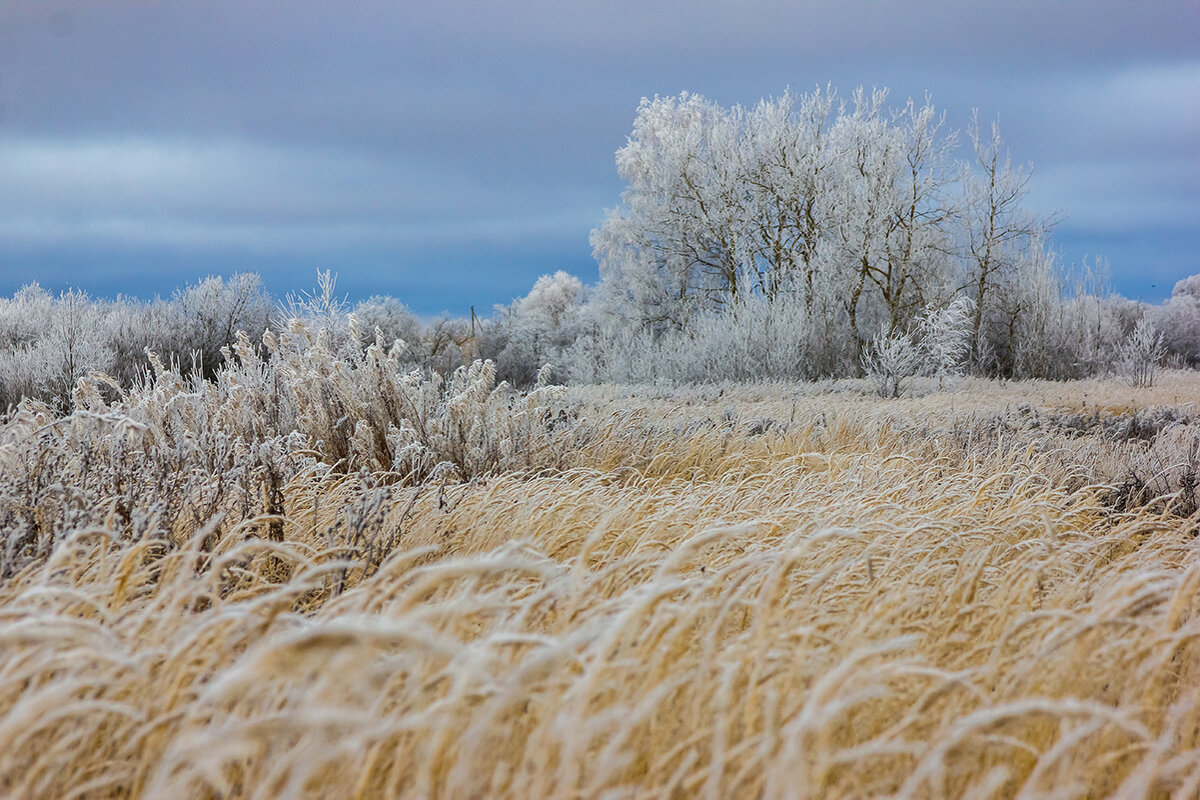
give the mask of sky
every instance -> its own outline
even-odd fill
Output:
[[[71,285],[97,295],[163,296],[206,275],[255,270],[276,295],[313,288],[317,270],[331,269],[351,300],[389,293],[422,315],[480,313],[525,294],[539,275],[563,269],[593,283],[598,275],[587,235],[621,199],[613,153],[626,142],[640,98],[690,91],[727,105],[831,85],[847,96],[855,87],[888,87],[896,104],[929,93],[953,129],[964,129],[973,108],[985,119],[997,119],[1015,162],[1034,165],[1029,208],[1063,215],[1052,240],[1066,265],[1106,258],[1112,288],[1130,297],[1160,302],[1177,280],[1200,270],[1200,2],[1050,0],[879,2],[552,1],[398,0],[394,2],[209,0],[193,2],[0,0],[0,296],[34,280],[55,292]]]

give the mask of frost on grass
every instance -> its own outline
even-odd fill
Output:
[[[335,353],[325,329],[312,330],[297,319],[278,337],[268,332],[258,348],[243,333],[223,355],[225,366],[211,382],[167,366],[151,353],[149,375],[128,392],[99,372],[79,380],[73,393],[73,412],[62,417],[40,402],[25,400],[5,418],[0,435],[0,518],[5,536],[0,546],[0,575],[12,575],[26,564],[44,560],[68,532],[93,525],[116,530],[135,541],[163,534],[178,544],[215,519],[247,519],[257,514],[280,515],[289,483],[305,475],[368,475],[378,485],[418,486],[433,480],[468,480],[497,472],[537,468],[552,463],[554,432],[568,426],[569,416],[559,401],[561,388],[546,385],[518,395],[496,380],[491,362],[476,362],[445,377],[406,368],[400,342],[387,347],[381,339],[364,348],[356,347],[357,332]]]
[[[270,359],[243,338],[212,385],[156,364],[152,380],[114,399],[99,376],[76,385],[75,412],[64,417],[32,401],[5,419],[0,434],[6,570],[0,585],[0,788],[11,797],[693,797],[865,797],[1194,795],[1200,782],[1197,520],[1166,496],[1116,506],[1109,495],[1126,465],[1196,461],[1196,374],[1166,370],[1150,389],[1113,381],[1001,384],[963,377],[947,392],[882,401],[852,385],[764,384],[667,390],[610,386],[516,394],[499,390],[484,363],[442,382],[394,369],[390,348],[336,355],[301,324],[263,344]]]

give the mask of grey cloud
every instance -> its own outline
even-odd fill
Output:
[[[1073,215],[1106,225],[1122,224],[1117,217],[1125,220],[1124,225],[1148,225],[1157,223],[1184,227],[1200,218],[1200,201],[1195,188],[1200,185],[1200,162],[1184,157],[1127,157],[1107,159],[1098,162],[1085,159],[1074,160],[1039,171],[1031,183],[1033,195],[1039,200],[1051,197],[1078,197]],[[1097,221],[1080,208],[1112,205],[1112,216]],[[1151,210],[1145,208],[1145,203],[1152,200],[1163,203],[1162,207]]]
[[[587,231],[620,196],[612,152],[625,141],[640,96],[694,90],[727,104],[832,82],[845,93],[858,84],[892,86],[896,100],[928,90],[958,128],[976,105],[987,119],[998,114],[1016,161],[1035,161],[1036,203],[1077,213],[1079,237],[1110,224],[1187,230],[1200,190],[1183,184],[1171,165],[1195,159],[1200,8],[1194,3],[1054,2],[719,2],[712,0],[487,3],[458,0],[336,3],[212,0],[202,3],[63,2],[0,3],[0,291],[11,291],[16,261],[49,265],[55,237],[109,252],[152,253],[174,264],[274,263],[315,247],[323,258],[375,264],[381,286],[396,269],[418,275],[432,256],[494,274],[500,301],[528,289],[526,262],[552,268],[552,252],[574,266],[587,251]],[[409,287],[414,295],[450,297],[463,286],[446,268]],[[218,253],[205,261],[170,258],[171,247]],[[1141,211],[1121,214],[1134,198]]]

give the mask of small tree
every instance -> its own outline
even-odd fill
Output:
[[[1157,332],[1149,320],[1143,317],[1123,344],[1119,348],[1117,361],[1119,373],[1134,387],[1149,387],[1153,385],[1165,353],[1162,334]]]
[[[988,335],[988,318],[995,313],[1004,318],[1003,307],[1020,298],[1022,283],[1037,263],[1026,256],[1040,254],[1040,248],[1031,248],[1030,244],[1044,238],[1053,226],[1053,219],[1040,218],[1022,205],[1029,190],[1032,166],[1013,166],[995,121],[989,134],[981,128],[977,113],[973,113],[966,132],[974,150],[974,165],[963,164],[961,182],[963,191],[962,228],[965,281],[963,288],[971,293],[975,304],[972,322],[972,354],[976,365],[982,365],[981,350]],[[1006,326],[1000,321],[993,332],[1009,341],[993,342],[1007,351],[1012,349],[1015,326]],[[1019,308],[1010,308],[1009,319],[1020,312]],[[1006,371],[1011,371],[1011,363],[1006,365]]]
[[[552,362],[557,375],[565,374],[564,352],[578,337],[578,319],[583,293],[583,286],[579,278],[560,270],[553,275],[542,275],[536,282],[527,296],[515,300],[510,306],[497,308],[500,317],[493,333],[505,339],[496,357],[498,374],[513,385],[526,386],[534,383],[541,368]]]
[[[223,362],[222,348],[232,347],[239,332],[244,332],[254,341],[259,340],[269,324],[272,300],[263,287],[260,276],[255,273],[237,273],[228,278],[210,276],[175,293],[171,304],[179,319],[165,324],[166,332],[175,327],[173,341],[160,341],[147,343],[163,358],[177,357],[183,365],[195,358],[199,360],[206,378],[213,379]]]
[[[961,374],[961,365],[969,352],[972,332],[972,313],[975,304],[969,297],[961,296],[942,309],[928,308],[918,321],[922,344],[927,356],[927,367],[938,379],[939,392],[943,387],[944,378]]]
[[[901,394],[903,381],[917,374],[920,370],[922,363],[921,351],[913,341],[911,335],[898,333],[888,334],[885,326],[865,349],[861,357],[861,363],[867,375],[876,385],[876,390],[880,397],[895,398]]]
[[[113,353],[104,331],[105,310],[102,304],[91,300],[85,291],[71,289],[58,296],[44,337],[37,344],[33,353],[40,353],[46,389],[51,399],[63,409],[69,408],[72,391],[78,380],[95,370],[107,371],[110,367]]]
[[[1175,286],[1172,295],[1163,305],[1146,309],[1146,313],[1163,337],[1163,343],[1168,352],[1177,356],[1183,363],[1193,366],[1200,365],[1200,273],[1179,281]]]
[[[375,342],[377,333],[382,337],[384,342],[389,345],[398,340],[403,342],[411,351],[406,360],[419,360],[418,346],[421,334],[421,326],[419,321],[406,306],[396,299],[389,296],[375,295],[357,304],[353,311],[358,323],[360,335],[359,345],[364,348]]]

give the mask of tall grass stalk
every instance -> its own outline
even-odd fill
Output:
[[[1184,400],[1200,389],[1193,374],[1165,373],[1151,390],[1104,382],[1003,386],[966,378],[947,392],[880,401],[864,383],[671,390],[601,387],[561,395],[511,395],[489,383],[486,364],[441,385],[389,370],[387,349],[336,355],[301,327],[272,342],[269,362],[243,340],[220,381],[206,386],[161,367],[147,385],[109,403],[85,381],[71,417],[28,402],[0,427],[6,574],[0,582],[0,794],[16,797],[701,797],[1191,796],[1200,782],[1200,613],[1196,521],[1171,504],[1180,478],[1144,504],[1113,504],[1122,463],[1139,456],[1181,465],[1198,426]]]

